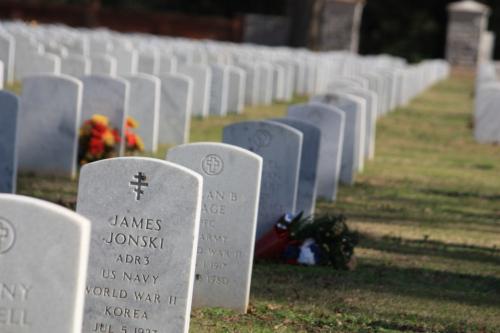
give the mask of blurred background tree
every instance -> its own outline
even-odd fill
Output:
[[[427,58],[440,58],[444,57],[447,22],[448,21],[446,8],[448,4],[458,0],[368,0],[363,15],[361,31],[360,54],[376,54],[385,53],[406,58],[412,62]],[[25,0],[19,2],[85,4],[94,1],[100,2],[103,7],[124,8],[140,10],[165,11],[196,15],[209,15],[231,17],[246,13],[254,13],[272,15],[287,15],[287,3],[295,1],[322,1],[320,0]],[[490,20],[490,30],[494,31],[498,37],[495,49],[495,56],[500,58],[500,0],[477,0],[493,8]]]

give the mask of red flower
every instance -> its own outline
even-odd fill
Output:
[[[89,150],[90,154],[94,156],[97,156],[101,155],[104,151],[104,142],[101,140],[97,138],[91,138],[89,144]]]
[[[130,148],[134,148],[137,144],[137,142],[135,134],[129,131],[126,131],[125,133],[127,145]]]

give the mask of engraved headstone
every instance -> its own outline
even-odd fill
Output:
[[[158,138],[159,144],[167,144],[174,145],[187,143],[189,139],[193,93],[193,83],[191,78],[181,74],[165,74],[160,76],[161,84],[160,105],[159,128],[159,133]]]
[[[304,212],[304,216],[310,216],[314,214],[317,194],[317,179],[318,165],[320,149],[321,133],[320,129],[316,126],[301,120],[290,118],[281,118],[272,120],[292,127],[303,133],[303,144],[300,168],[298,190],[296,208],[297,212]]]
[[[91,247],[87,280],[84,322],[82,333],[101,332],[155,332],[159,333],[188,332],[192,297],[201,205],[202,177],[191,170],[172,163],[150,158],[129,157],[109,159],[88,164],[82,168],[80,176],[77,211],[92,222]]]
[[[357,173],[360,169],[364,160],[365,126],[365,113],[366,103],[358,97],[344,93],[330,93],[326,95],[320,95],[313,97],[312,101],[323,103],[336,107],[340,110],[345,113],[345,134],[343,147],[342,160],[340,175],[340,182],[349,185],[354,184]]]
[[[118,130],[123,136],[126,118],[128,114],[129,88],[129,84],[125,79],[112,77],[105,75],[93,75],[80,78],[82,79],[84,89],[83,92],[82,111],[81,124],[87,120],[91,119],[93,115],[100,114],[108,117],[110,125]],[[125,147],[121,141],[118,150],[120,155],[123,155]]]
[[[160,91],[161,83],[158,78],[147,74],[141,73],[124,77],[129,82],[130,88],[129,109],[129,116],[136,120],[139,126],[135,131],[143,140],[145,152],[156,152],[158,145],[159,108],[160,104]]]
[[[316,126],[320,129],[321,133],[320,148],[317,179],[318,184],[317,195],[327,200],[336,200],[341,166],[345,124],[345,116],[343,112],[337,108],[325,104],[315,103],[292,105],[288,110],[288,117],[294,119],[298,119]]]
[[[204,181],[201,219],[193,300],[193,308],[208,307],[222,307],[245,313],[248,307],[252,268],[262,165],[262,157],[235,146],[218,143],[197,143],[175,147],[168,152],[167,159],[189,168],[203,176]]]
[[[23,172],[32,172],[36,174],[45,174],[75,177],[77,170],[77,162],[79,126],[82,102],[82,83],[76,79],[68,76],[41,75],[28,77],[23,80],[20,101],[18,124],[18,146],[19,170]]]
[[[303,136],[301,132],[287,125],[266,121],[252,121],[233,124],[225,127],[223,133],[223,142],[235,145],[249,150],[263,157],[263,166],[257,232],[256,238],[257,240],[272,228],[281,216],[286,213],[294,213],[296,209],[296,203]]]
[[[84,303],[85,283],[90,236],[90,222],[83,217],[69,210],[51,203],[36,199],[8,194],[0,194],[0,333],[39,333],[43,332],[60,333],[80,333]]]
[[[0,91],[0,175],[0,193],[16,193],[17,164],[16,141],[18,109],[18,99],[15,95],[5,91]]]
[[[212,77],[212,73],[210,67],[203,65],[191,64],[193,65],[180,64],[177,69],[177,73],[183,74],[189,77],[193,80],[193,91],[192,114],[194,116],[200,116],[204,117],[208,116],[209,109],[210,93]]]

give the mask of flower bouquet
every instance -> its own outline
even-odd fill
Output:
[[[102,115],[97,114],[92,116],[92,118],[84,122],[80,130],[79,139],[79,154],[78,158],[81,165],[99,160],[116,156],[116,147],[120,140],[120,136],[117,129],[110,126],[108,118]]]
[[[107,117],[96,113],[92,118],[84,122],[80,130],[79,139],[79,149],[78,160],[81,165],[100,160],[117,156],[117,149],[122,139],[118,130],[111,125]],[[132,118],[128,116],[125,128],[124,135],[127,153],[132,154],[143,151],[144,147],[142,139],[138,135],[133,132],[133,129],[138,128],[138,123]]]
[[[353,269],[355,265],[354,249],[358,242],[358,234],[348,229],[344,215],[326,215],[315,218],[311,217],[302,219],[302,214],[295,215],[285,214],[277,223],[274,228],[262,237],[256,244],[256,259],[277,260],[290,264],[297,264],[309,266],[316,265],[322,265],[331,266],[336,269]]]
[[[126,152],[129,154],[134,154],[138,152],[142,152],[144,149],[144,144],[142,138],[133,131],[133,130],[138,128],[139,126],[137,121],[131,117],[128,117],[126,122],[125,131],[125,136]]]

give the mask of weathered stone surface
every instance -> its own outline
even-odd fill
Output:
[[[8,194],[0,194],[0,306],[2,314],[0,318],[0,332],[5,333],[36,333],[40,332],[63,333],[80,333],[84,303],[85,283],[90,235],[90,222],[83,217],[69,210],[48,202],[36,199]]]
[[[168,160],[187,167],[203,176],[204,182],[201,219],[193,300],[193,307],[223,307],[246,313],[248,305],[252,272],[255,235],[258,211],[262,168],[262,157],[236,146],[217,143],[195,143],[176,147],[170,150],[167,157]]]
[[[249,150],[263,157],[263,166],[257,232],[257,240],[272,228],[281,216],[286,213],[294,213],[296,209],[296,204],[303,136],[301,132],[287,125],[266,121],[252,121],[233,124],[225,127],[223,133],[223,142],[235,145]]]
[[[88,164],[82,168],[80,176],[77,211],[92,222],[91,247],[87,282],[84,323],[82,332],[118,332],[124,328],[127,332],[148,331],[161,333],[180,332],[188,333],[192,297],[201,205],[202,177],[188,169],[172,163],[148,158],[129,157],[104,160]]]

